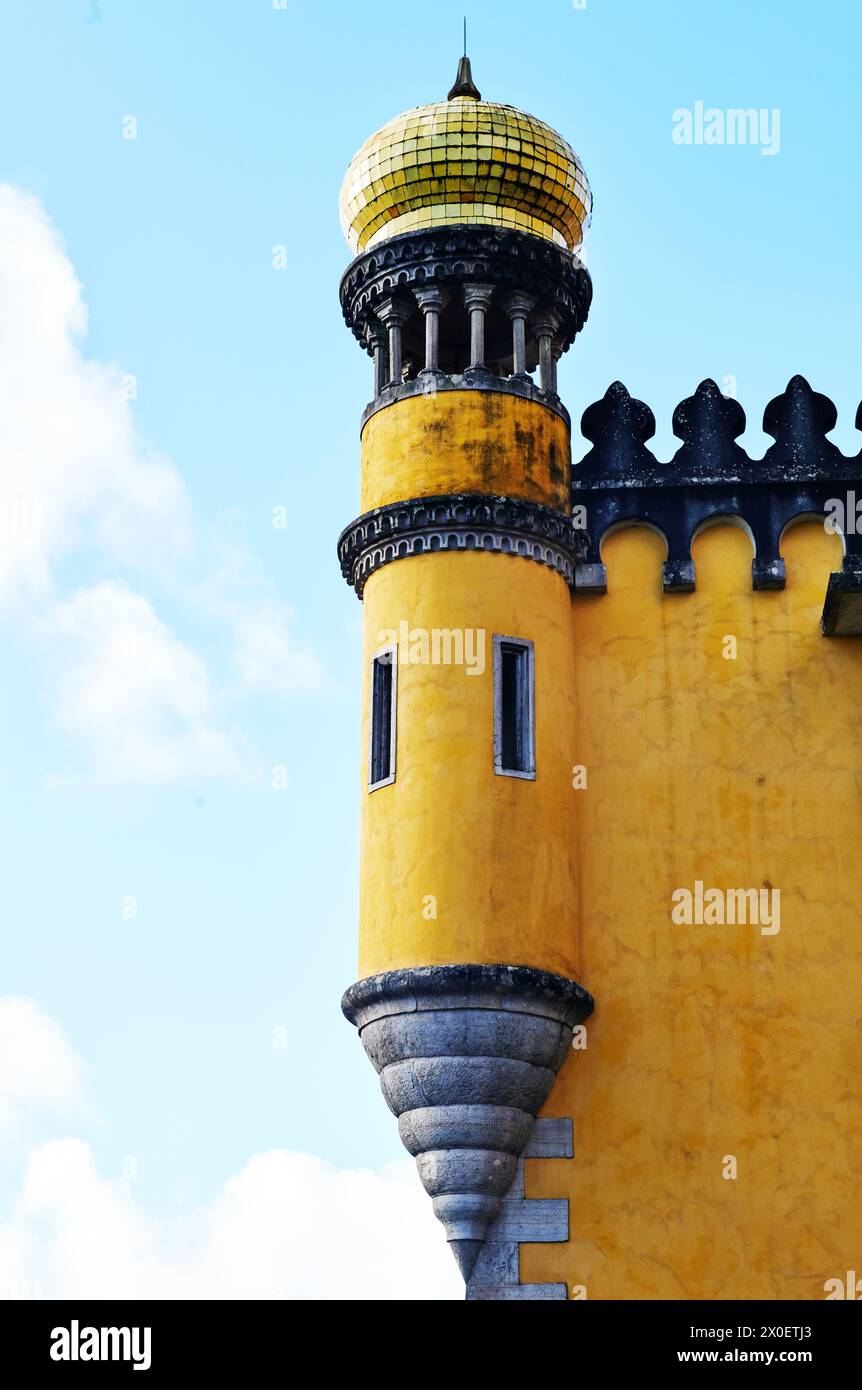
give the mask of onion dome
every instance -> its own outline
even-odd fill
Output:
[[[351,161],[339,195],[342,230],[354,252],[361,252],[392,236],[456,224],[474,224],[519,230],[543,238],[574,252],[580,247],[590,219],[592,196],[582,165],[569,144],[546,123],[509,105],[483,101],[472,79],[469,59],[464,57],[447,101],[417,107],[391,120],[366,141]]]

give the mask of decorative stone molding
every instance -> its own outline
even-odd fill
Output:
[[[512,497],[470,493],[420,497],[380,507],[362,515],[343,531],[337,544],[342,573],[360,599],[368,577],[385,564],[415,555],[450,550],[476,550],[516,555],[546,565],[558,572],[570,586],[574,586],[575,568],[589,544],[585,532],[576,530],[571,518],[553,509]]]
[[[357,257],[347,269],[341,281],[340,296],[345,321],[367,351],[366,328],[369,318],[377,317],[379,305],[398,293],[409,293],[430,283],[453,288],[469,281],[488,283],[501,294],[517,290],[560,316],[560,347],[566,351],[586,321],[592,297],[591,276],[576,256],[546,239],[514,230],[461,224],[428,231],[393,237]]]
[[[439,391],[458,390],[482,390],[521,397],[543,405],[561,417],[570,428],[571,422],[569,413],[558,396],[546,394],[527,373],[505,377],[498,377],[484,368],[469,368],[462,373],[449,375],[438,370],[430,372],[421,371],[416,379],[395,385],[387,384],[367,406],[362,416],[361,427],[377,412],[401,401],[415,396],[434,395]]]
[[[583,413],[582,432],[594,445],[573,471],[572,505],[585,508],[589,527],[589,547],[576,577],[576,591],[593,594],[605,591],[600,549],[605,533],[623,522],[643,522],[662,533],[669,548],[662,581],[666,592],[692,592],[696,583],[690,545],[697,530],[712,519],[733,516],[743,522],[753,538],[756,552],[752,565],[753,589],[783,589],[787,572],[779,551],[782,532],[793,519],[812,514],[827,518],[829,501],[862,494],[862,455],[847,457],[826,437],[838,419],[834,404],[797,375],[764,411],[763,428],[775,441],[761,460],[752,459],[736,441],[745,429],[746,415],[738,402],[723,395],[714,381],[706,381],[674,410],[673,430],[682,443],[669,463],[661,463],[646,445],[655,432],[655,417],[647,405],[634,399],[619,381]],[[822,624],[825,635],[862,635],[862,536],[853,524],[846,529],[843,569],[830,578]],[[862,429],[862,405],[855,422]]]
[[[347,1018],[357,1026],[366,1052],[379,1075],[384,1096],[399,1121],[401,1140],[417,1162],[418,1172],[466,1281],[470,1277],[489,1229],[511,1187],[537,1113],[546,1100],[571,1045],[574,1028],[594,1011],[591,994],[574,981],[523,965],[454,965],[400,970],[363,979],[346,991],[341,1006]]]

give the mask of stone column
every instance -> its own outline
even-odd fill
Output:
[[[399,300],[388,299],[377,306],[377,316],[386,328],[388,334],[389,360],[389,384],[396,385],[401,384],[403,367],[402,356],[402,329],[409,319],[410,315],[409,307]]]
[[[556,394],[556,361],[554,355],[554,339],[559,330],[560,322],[558,315],[552,310],[546,310],[535,316],[532,322],[532,328],[539,345],[541,389],[548,394]]]
[[[423,373],[436,373],[439,368],[439,317],[449,298],[449,294],[443,287],[427,286],[414,289],[414,294],[425,320],[425,361]]]
[[[552,345],[552,390],[553,394],[558,395],[558,363],[562,356],[562,348],[559,343],[559,340],[555,338]]]
[[[492,299],[494,286],[487,284],[474,283],[464,285],[464,302],[470,316],[470,367],[485,366],[485,316]]]
[[[503,302],[503,306],[511,321],[513,332],[513,376],[526,376],[526,319],[535,302],[533,298],[521,292],[512,292]]]
[[[378,397],[388,382],[388,362],[387,335],[385,327],[377,320],[370,322],[366,330],[367,340],[372,344],[374,365],[374,397]]]

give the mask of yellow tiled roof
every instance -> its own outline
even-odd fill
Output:
[[[339,195],[343,232],[354,251],[365,250],[383,239],[403,233],[454,223],[475,223],[520,229],[576,251],[589,222],[592,197],[580,160],[565,140],[545,123],[510,106],[459,96],[444,102],[414,108],[386,124],[363,144],[350,164]]]

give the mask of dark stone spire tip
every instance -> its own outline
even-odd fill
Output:
[[[471,66],[469,57],[465,54],[459,61],[459,65],[455,82],[448,94],[448,101],[458,97],[467,97],[477,100],[481,100],[481,93],[475,85],[472,78]]]

